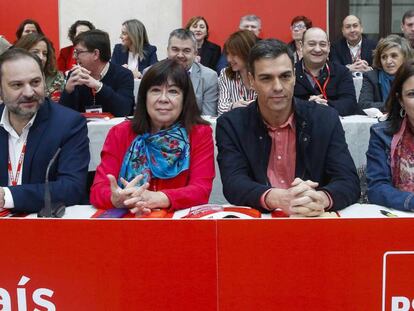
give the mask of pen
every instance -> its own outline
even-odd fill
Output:
[[[398,216],[390,212],[384,210],[380,210],[381,214],[382,214],[387,217],[398,217]]]

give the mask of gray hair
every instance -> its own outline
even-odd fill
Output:
[[[181,40],[191,40],[194,50],[197,51],[197,43],[196,39],[194,35],[190,30],[182,28],[180,28],[172,31],[169,36],[168,43],[168,47],[170,46],[171,40],[174,37]]]
[[[259,26],[260,29],[261,27],[261,18],[256,15],[252,14],[250,14],[248,15],[242,16],[240,20],[239,26],[241,26],[242,22],[245,21],[253,22],[257,22]]]

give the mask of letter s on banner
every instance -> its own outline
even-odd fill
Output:
[[[34,303],[41,307],[45,308],[49,311],[56,311],[56,307],[55,306],[51,301],[47,300],[46,300],[41,296],[46,296],[50,298],[52,297],[54,293],[52,290],[45,288],[39,288],[33,292],[32,298]],[[35,307],[34,311],[42,311],[36,308]]]

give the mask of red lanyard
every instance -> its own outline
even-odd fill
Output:
[[[96,92],[95,88],[92,87],[91,90],[93,98],[93,106],[96,106]]]
[[[323,85],[322,87],[320,83],[318,80],[310,71],[305,68],[305,70],[312,78],[315,83],[318,87],[324,99],[328,100],[327,94],[326,91],[327,86],[330,80],[330,69],[328,64],[326,64],[326,68],[328,73],[328,76]]]
[[[16,186],[17,185],[22,168],[24,157],[26,150],[26,142],[25,140],[19,159],[17,167],[15,176],[13,177],[12,165],[11,163],[10,156],[9,154],[8,165],[8,169],[9,179],[12,186]]]

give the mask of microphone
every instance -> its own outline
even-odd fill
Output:
[[[66,206],[62,203],[53,203],[52,205],[51,199],[51,195],[49,185],[49,172],[51,167],[55,162],[61,150],[61,147],[59,147],[48,164],[46,172],[44,188],[44,207],[39,211],[37,216],[40,217],[57,218],[61,218],[64,214]]]

